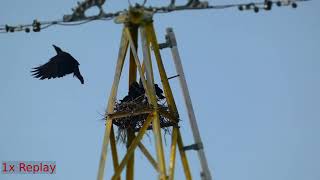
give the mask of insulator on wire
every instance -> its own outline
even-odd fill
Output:
[[[40,22],[36,20],[34,20],[32,25],[33,27],[33,31],[36,32],[40,32],[41,28],[40,26],[41,26]]]
[[[15,27],[9,26],[10,25],[5,25],[5,28],[6,32],[15,32]]]
[[[247,4],[246,6],[245,4],[245,9],[248,10],[250,10],[252,5],[253,4]]]
[[[292,8],[297,8],[297,4],[294,2],[291,4]]]
[[[272,9],[273,2],[268,0],[266,2],[265,0],[264,8],[266,11],[267,9],[267,11]]]
[[[282,1],[278,1],[277,0],[276,5],[280,7],[281,6],[286,6],[291,5],[292,8],[297,8],[297,2],[296,4],[295,0],[284,0],[286,1],[283,0]]]
[[[5,28],[6,32],[9,32],[10,28],[8,25],[5,25]]]
[[[245,8],[241,5],[237,7],[239,8],[238,9],[241,11],[245,10],[243,9]]]
[[[281,1],[277,1],[276,4],[276,5],[280,7],[281,5],[282,7],[282,5]]]

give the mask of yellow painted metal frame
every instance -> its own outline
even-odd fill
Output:
[[[160,51],[152,21],[152,14],[141,9],[134,9],[116,19],[116,22],[124,24],[114,79],[109,98],[106,115],[106,125],[98,173],[97,180],[103,180],[108,146],[110,142],[114,169],[113,180],[120,179],[122,171],[126,166],[126,179],[130,180],[134,179],[134,152],[138,147],[158,173],[158,178],[162,180],[167,179],[174,179],[175,166],[177,146],[181,157],[183,167],[185,174],[187,180],[192,179],[186,154],[183,149],[183,144],[181,134],[177,125],[179,117],[177,109],[172,92],[161,57]],[[119,83],[128,47],[130,47],[129,72],[129,85],[133,82],[137,80],[137,72],[138,72],[145,90],[148,101],[152,105],[152,109],[148,109],[137,112],[127,113],[114,113],[114,105],[116,100]],[[137,114],[149,114],[141,129],[136,133],[128,130],[127,151],[120,163],[119,163],[112,119]],[[160,114],[171,120],[174,125],[171,136],[171,147],[169,167],[167,172],[163,145],[161,133],[160,120]],[[151,46],[154,53],[156,62],[169,109],[169,113],[158,108],[157,99],[154,86],[154,74],[151,56]],[[140,141],[152,123],[157,156],[156,161],[152,156],[147,149]],[[143,62],[141,66],[137,51],[139,29],[141,37],[141,46],[143,54]]]

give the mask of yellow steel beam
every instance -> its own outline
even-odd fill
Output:
[[[119,165],[118,158],[118,156],[117,151],[115,138],[113,124],[111,128],[110,140],[111,150],[113,162],[114,169],[117,169]],[[120,180],[120,177],[117,179]]]
[[[147,109],[148,108],[144,109],[138,110],[134,112],[117,112],[110,114],[107,115],[107,117],[109,117],[111,119],[122,118],[124,117],[135,116],[143,114],[147,114],[153,112],[153,108],[149,108]]]
[[[114,104],[116,100],[116,96],[120,79],[121,74],[128,46],[128,40],[126,35],[124,31],[123,30],[121,39],[120,48],[118,56],[118,62],[117,60],[116,70],[113,83],[108,102],[107,113],[108,114],[112,113],[113,112]],[[107,149],[109,141],[112,123],[110,119],[108,118],[107,117],[105,132],[103,142],[101,154],[101,158],[99,163],[99,167],[97,179],[102,180],[104,175],[105,164],[107,153]]]
[[[133,180],[134,178],[134,151],[133,151],[129,159],[128,160],[126,171],[126,180]],[[127,129],[127,151],[128,149],[132,143],[133,140],[135,136],[134,130],[130,129]]]
[[[160,179],[165,179],[166,177],[166,172],[164,156],[161,137],[161,132],[159,116],[156,110],[154,113],[155,119],[154,117],[153,126],[156,144],[157,154],[159,165]],[[130,45],[132,48],[133,55],[134,55],[138,70],[147,95],[150,104],[151,103],[156,109],[157,105],[155,94],[153,83],[153,79],[149,77],[153,77],[154,76],[148,76],[149,79],[147,84],[143,73],[141,67],[139,59],[135,50],[136,50],[133,43],[131,42],[133,41],[127,28],[126,32],[129,38]],[[150,66],[150,59],[146,58],[145,54],[144,55],[144,57],[145,69],[148,75],[152,72]],[[142,34],[140,38],[145,39],[145,34]],[[149,48],[150,47],[147,47],[143,46],[142,49]],[[146,52],[147,51],[143,50],[144,53]]]
[[[177,132],[178,128],[174,127],[173,126],[173,131],[171,137],[172,137],[171,148],[170,156],[169,173],[169,180],[173,180],[174,178],[175,167],[176,155],[177,139],[178,135]]]
[[[137,66],[135,62],[134,57],[132,50],[132,47],[130,47],[130,51],[129,70],[129,88],[131,84],[131,83],[135,82],[137,78],[137,73],[136,75],[137,70]],[[131,157],[129,159],[126,170],[126,179],[129,180],[133,180],[134,178],[134,152]],[[138,41],[137,43],[138,35],[138,26],[136,25],[132,25],[129,27],[130,32],[133,42],[135,46],[135,48],[138,48]],[[127,129],[127,147],[129,147],[134,137],[134,131],[131,129]]]
[[[146,74],[147,84],[147,88],[149,89],[149,93],[148,95],[150,98],[151,102],[150,102],[153,106],[153,107],[157,109],[158,104],[157,103],[157,98],[155,92],[154,82],[154,78],[153,74],[151,58],[149,46],[150,42],[148,42],[148,38],[146,32],[145,33],[145,28],[143,25],[140,29],[142,45],[143,56],[144,62],[144,66]]]
[[[125,32],[129,40],[132,54],[133,54],[135,62],[137,66],[138,71],[142,81],[144,87],[146,91],[147,97],[150,97],[148,96],[149,92],[149,89],[145,87],[147,87],[147,86],[145,78],[143,74],[139,58],[138,59],[138,55],[134,44],[133,37],[132,39],[131,34],[128,27],[126,27],[125,30]],[[150,99],[147,100],[150,102]]]
[[[181,159],[185,174],[187,180],[191,180],[192,178],[188,162],[186,154],[184,150],[183,151],[184,144],[183,146],[182,138],[180,132],[180,131],[178,128],[177,131],[178,137],[177,142],[180,154]]]
[[[118,168],[116,170],[115,168],[115,173],[112,178],[112,180],[116,180],[120,175],[123,169],[128,162],[128,161],[135,149],[138,145],[146,131],[151,122],[154,117],[152,112],[147,118],[142,127],[135,138],[133,140],[130,146],[127,150],[127,152],[120,164]]]
[[[173,96],[168,80],[164,66],[162,60],[160,53],[159,46],[157,41],[155,32],[152,23],[148,23],[147,25],[146,23],[146,29],[147,37],[150,38],[151,45],[152,45],[156,60],[158,68],[160,74],[161,82],[162,82],[165,95],[165,96],[167,100],[168,106],[171,112],[178,115],[178,113],[175,102]]]
[[[156,146],[158,164],[159,172],[159,179],[165,179],[167,178],[166,173],[166,166],[165,162],[163,146],[161,134],[161,129],[159,116],[158,109],[157,99],[154,86],[154,80],[152,68],[151,57],[148,42],[149,37],[148,37],[145,29],[145,25],[143,25],[140,29],[142,44],[143,54],[144,58],[145,68],[147,79],[147,86],[149,90],[149,94],[148,95],[150,98],[152,106],[158,110],[153,113],[155,117],[152,124]]]
[[[132,82],[136,81],[137,77],[136,73],[137,69],[136,63],[135,62],[134,57],[131,46],[130,49],[130,53],[129,70],[129,86],[130,86]],[[132,26],[128,27],[130,31],[130,33],[132,37],[133,42],[136,48],[138,48],[138,43],[137,38],[138,40],[138,26],[134,25],[130,25]]]
[[[107,151],[109,140],[112,123],[111,120],[109,120],[107,119],[105,131],[104,136],[102,150],[100,160],[99,166],[97,179],[100,180],[102,180],[104,175],[105,163],[107,156]]]
[[[152,64],[150,49],[150,42],[145,31],[145,27],[143,26],[142,25],[140,29],[141,37],[141,43],[143,54],[143,61],[142,68],[143,72],[145,72],[145,68],[147,62],[150,67],[150,73],[152,81],[154,80]]]
[[[173,114],[167,111],[162,109],[158,109],[158,110],[161,115],[175,123],[178,123],[179,120],[178,117],[177,117]]]
[[[152,126],[156,144],[157,157],[160,176],[159,178],[162,179],[162,180],[167,178],[166,173],[166,167],[164,155],[163,144],[162,145],[161,131],[159,115],[156,110],[154,113],[154,117],[155,116]]]
[[[138,145],[139,148],[143,154],[144,154],[151,164],[155,169],[157,171],[158,171],[158,167],[157,163],[149,152],[144,145],[140,142]]]
[[[142,71],[144,75],[145,73],[145,63],[143,61],[142,66]]]

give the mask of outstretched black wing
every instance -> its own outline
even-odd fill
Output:
[[[53,78],[62,77],[73,72],[73,68],[71,62],[67,59],[64,58],[60,55],[58,55],[50,59],[50,61],[45,64],[38,67],[33,68],[34,70],[30,72],[32,72],[34,77],[42,80],[43,79],[49,79]]]
[[[68,74],[72,73],[81,81],[82,85],[84,82],[83,78],[80,73],[79,68],[78,69],[79,64],[71,55],[65,52],[60,52],[62,53],[59,53],[55,56],[51,58],[49,62],[38,67],[33,68],[32,73],[32,74],[35,78],[39,78],[41,80],[45,79],[58,78],[62,77]]]

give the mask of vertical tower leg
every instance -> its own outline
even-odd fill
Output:
[[[146,36],[152,45],[156,60],[161,80],[169,109],[171,113],[178,117],[178,113],[177,108],[175,103],[170,85],[168,81],[168,79],[161,57],[159,47],[153,25],[154,24],[150,23],[146,25]],[[174,175],[175,152],[176,146],[175,141],[178,144],[182,162],[186,178],[187,180],[192,179],[189,166],[186,155],[183,149],[183,145],[181,136],[180,131],[177,127],[173,127],[173,132],[176,134],[172,134],[173,142],[171,148],[171,153],[169,172],[170,172],[169,177],[173,179]]]
[[[113,124],[111,128],[110,140],[111,150],[113,162],[113,165],[114,169],[117,169],[119,165],[118,158],[117,150],[116,146],[116,142],[114,133],[114,129]],[[120,180],[120,178],[117,179]]]
[[[120,45],[120,49],[119,51],[115,74],[113,83],[108,102],[108,104],[106,116],[106,118],[108,113],[113,113],[114,104],[116,100],[117,90],[118,92],[118,87],[123,66],[129,42],[125,34],[125,30],[124,32],[123,30]],[[104,176],[105,165],[107,156],[107,149],[109,142],[110,138],[110,134],[112,126],[112,123],[110,118],[109,117],[106,121],[106,126],[105,131],[102,148],[101,154],[101,158],[100,160],[98,174],[97,178],[98,180],[102,180]]]
[[[135,62],[132,48],[130,46],[130,50],[129,69],[129,86],[134,82],[136,81],[137,77],[136,72],[137,74],[137,66]],[[130,158],[129,158],[126,171],[126,179],[129,180],[133,180],[134,178],[134,151],[132,155]],[[137,49],[138,46],[138,41],[137,43],[138,35],[138,27],[137,25],[133,25],[129,27],[130,33],[134,44]],[[129,148],[135,136],[134,132],[132,129],[128,129],[127,132],[127,148]]]
[[[152,63],[150,57],[149,44],[148,37],[145,31],[145,27],[143,25],[140,30],[141,30],[142,44],[144,61],[145,65],[147,80],[147,89],[150,89],[149,94],[151,101],[151,103],[156,110],[155,112],[154,110],[154,120],[152,124],[153,126],[153,131],[156,144],[157,156],[158,163],[159,167],[159,179],[166,179],[166,168],[164,154],[162,143],[161,130],[160,123],[159,114],[157,110],[158,107],[156,93],[155,95],[154,83],[152,67]]]

